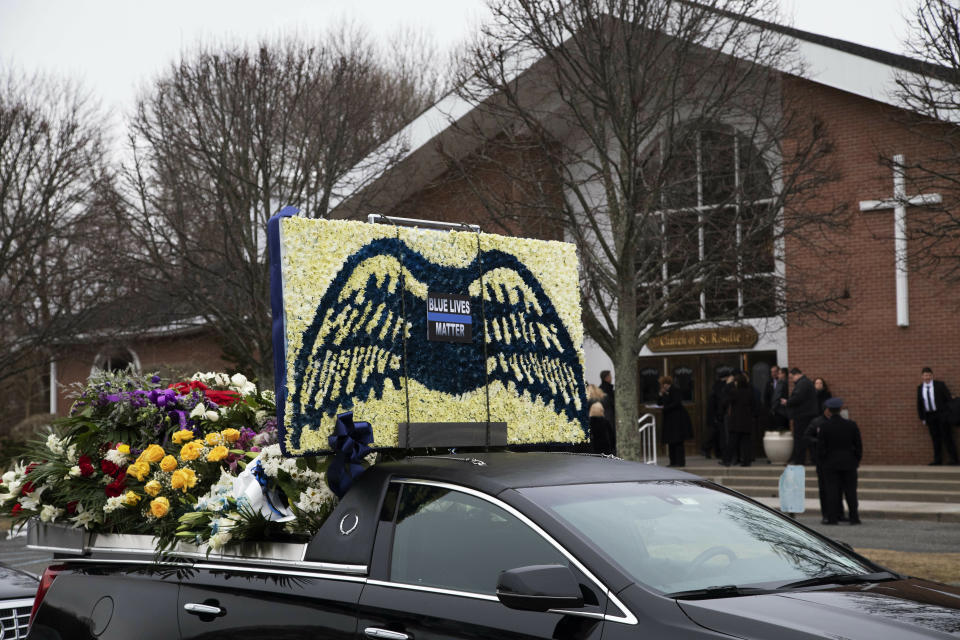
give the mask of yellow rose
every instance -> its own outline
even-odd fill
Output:
[[[207,461],[212,462],[216,462],[224,459],[229,453],[226,447],[222,445],[218,445],[209,452],[206,457]]]
[[[129,445],[118,443],[116,449],[119,452],[123,454],[128,454],[130,453],[130,449]]]
[[[221,435],[226,442],[231,444],[237,442],[240,436],[239,430],[233,428],[229,428],[221,431]]]
[[[175,490],[179,489],[186,493],[188,489],[194,487],[197,482],[196,474],[192,469],[182,468],[174,471],[171,477],[171,488]]]
[[[123,503],[129,506],[134,506],[141,500],[141,496],[132,491],[128,491],[124,496]]]
[[[151,514],[157,518],[163,518],[169,511],[170,506],[167,498],[163,497],[157,497],[152,500],[150,504]]]
[[[173,434],[171,438],[174,444],[182,444],[191,440],[194,438],[193,432],[189,430],[184,429],[178,431]]]
[[[208,446],[213,447],[217,445],[221,444],[222,436],[218,433],[208,433],[205,437],[205,441]]]
[[[152,497],[156,497],[162,490],[162,486],[157,480],[152,480],[143,487],[145,492]]]
[[[127,474],[135,477],[138,481],[142,481],[149,475],[150,471],[149,463],[142,461],[133,463],[127,467]]]
[[[138,458],[138,461],[145,461],[149,463],[157,463],[164,457],[165,453],[162,447],[156,444],[151,444],[142,452]]]
[[[203,449],[203,443],[198,441],[187,442],[181,449],[180,454],[180,459],[190,461],[195,460],[199,457]]]
[[[172,455],[166,455],[160,462],[160,468],[166,472],[170,472],[177,468],[177,463],[176,458]]]

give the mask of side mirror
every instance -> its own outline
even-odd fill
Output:
[[[497,596],[501,603],[512,609],[531,611],[546,611],[552,609],[581,608],[584,603],[580,587],[571,570],[564,565],[534,565],[504,571],[500,574],[497,585]]]

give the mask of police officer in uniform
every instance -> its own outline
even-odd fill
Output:
[[[844,418],[840,415],[843,404],[842,398],[835,397],[827,400],[825,406],[828,417],[820,426],[817,442],[817,458],[821,467],[827,494],[827,511],[824,515],[823,524],[836,525],[842,513],[842,495],[846,500],[849,510],[850,525],[860,524],[856,492],[857,484],[857,469],[862,458],[862,444],[860,430],[855,422]]]

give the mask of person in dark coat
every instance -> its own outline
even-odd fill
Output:
[[[790,380],[794,387],[789,397],[780,401],[782,406],[786,407],[794,424],[794,446],[790,464],[804,465],[806,461],[806,451],[803,438],[810,421],[820,414],[815,387],[810,379],[805,376],[799,368],[794,367],[790,371]]]
[[[825,410],[823,414],[810,421],[805,433],[805,445],[812,456],[817,478],[818,496],[822,518],[821,523],[826,524],[828,523],[827,515],[829,511],[828,495],[825,476],[823,472],[823,467],[820,461],[818,451],[819,433],[820,429],[829,417],[829,413]],[[839,520],[842,521],[847,520],[842,514],[842,504]],[[849,510],[849,503],[846,508]]]
[[[832,398],[826,401],[826,407],[829,418],[820,426],[817,448],[818,459],[822,468],[827,491],[827,509],[823,523],[831,525],[837,524],[842,513],[841,496],[846,499],[849,509],[849,520],[851,525],[860,524],[857,494],[857,469],[862,458],[862,443],[859,428],[855,422],[844,418],[840,415],[843,404],[842,398]]]
[[[589,415],[590,434],[593,453],[612,455],[616,455],[615,435],[615,431],[612,425],[605,417],[604,408],[601,403],[595,403],[590,406]]]
[[[604,370],[600,372],[601,383],[599,387],[604,394],[603,400],[606,419],[610,422],[611,425],[615,424],[615,391],[612,382],[612,376],[610,370]]]
[[[702,454],[707,459],[711,459],[711,452],[721,461],[725,457],[727,436],[724,409],[725,390],[727,386],[728,369],[723,369],[717,373],[718,378],[715,382],[708,398],[707,419],[707,432],[702,447]]]
[[[958,455],[956,445],[954,441],[948,411],[951,400],[951,394],[945,383],[934,379],[932,369],[925,366],[922,370],[922,383],[918,386],[917,395],[917,408],[919,417],[922,423],[928,428],[934,449],[934,459],[931,465],[941,465],[943,461],[941,448],[946,450],[949,464],[954,465],[958,464]]]
[[[724,466],[730,466],[739,454],[740,466],[750,466],[752,461],[752,450],[753,436],[756,426],[758,411],[758,407],[755,395],[747,377],[744,373],[740,372],[734,376],[733,384],[727,387],[724,405],[727,414],[728,442],[723,462]]]
[[[816,391],[820,415],[824,414],[826,400],[827,400],[833,396],[825,380],[821,377],[814,378],[814,386]]]
[[[682,395],[679,389],[673,386],[673,379],[669,376],[661,376],[659,380],[660,386],[660,393],[658,399],[658,405],[662,406],[663,440],[668,446],[670,467],[685,467],[684,441],[693,436],[692,424],[688,413],[682,403]]]
[[[762,401],[764,409],[768,412],[770,420],[770,427],[777,430],[784,430],[789,429],[789,419],[786,408],[780,404],[780,400],[788,396],[787,388],[788,384],[786,378],[780,375],[781,369],[776,365],[771,366],[771,382],[765,386]]]

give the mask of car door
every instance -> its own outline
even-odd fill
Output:
[[[235,640],[242,637],[246,640],[280,640],[308,638],[338,640],[356,637],[356,608],[364,577],[278,567],[232,566],[197,563],[181,582],[178,607],[181,636],[184,640]]]
[[[599,640],[602,631],[606,598],[602,588],[583,574],[574,562],[511,507],[481,493],[468,489],[425,481],[403,480],[392,483],[381,514],[371,567],[371,573],[360,599],[358,631],[367,637],[391,640],[455,638],[539,638]],[[569,566],[580,584],[585,606],[570,612],[538,612],[509,609],[495,595],[499,572],[524,566],[558,564]]]

